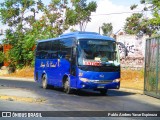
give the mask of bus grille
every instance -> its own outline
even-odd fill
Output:
[[[90,82],[94,83],[103,84],[111,83],[113,81],[109,80],[91,80]]]

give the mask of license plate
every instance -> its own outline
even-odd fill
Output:
[[[104,88],[104,86],[99,86],[96,88]]]

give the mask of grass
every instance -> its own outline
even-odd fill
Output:
[[[23,67],[25,68],[16,70],[16,72],[10,74],[6,74],[2,76],[11,77],[16,77],[29,78],[34,78],[34,68],[28,67]]]
[[[134,70],[122,69],[121,72],[121,87],[125,88],[129,88],[134,89],[143,90],[144,86],[144,71],[142,70]],[[13,77],[20,77],[29,78],[33,78],[34,74],[34,68],[26,67],[25,68],[18,70],[14,73],[4,75],[2,76]]]
[[[121,87],[134,89],[143,90],[144,88],[144,70],[130,70],[124,69],[126,70],[122,70],[121,73]]]

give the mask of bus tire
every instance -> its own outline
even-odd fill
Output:
[[[106,94],[108,90],[107,89],[103,89],[101,90],[100,91],[101,95],[106,95]]]
[[[47,78],[45,74],[42,76],[42,88],[47,89],[49,88],[49,86],[47,82]]]
[[[64,92],[68,94],[71,94],[72,92],[72,90],[71,90],[68,78],[66,78],[66,80],[64,82]]]

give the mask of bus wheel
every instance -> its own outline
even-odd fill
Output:
[[[47,89],[49,88],[49,85],[47,83],[47,79],[45,73],[42,78],[42,88]]]
[[[107,89],[104,89],[100,90],[101,95],[106,95],[107,91]]]
[[[71,94],[71,89],[69,83],[68,78],[67,78],[64,83],[64,92],[68,93],[66,94]]]

